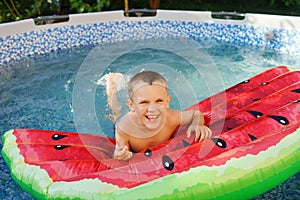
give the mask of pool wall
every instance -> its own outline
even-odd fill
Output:
[[[214,39],[216,41],[274,49],[282,53],[300,55],[300,17],[282,16],[255,14],[245,14],[244,20],[220,19],[214,19],[211,12],[179,11],[157,10],[156,16],[150,17],[125,17],[123,11],[116,11],[96,13],[69,15],[69,20],[65,22],[42,25],[35,25],[34,20],[30,19],[9,23],[0,24],[0,66],[6,65],[14,62],[26,57],[32,57],[52,52],[69,49],[75,47],[89,45],[96,45],[128,40],[140,40],[153,39],[163,37],[192,38],[198,40]],[[266,38],[270,34],[275,36],[270,41]]]
[[[196,40],[204,40],[213,39],[221,43],[226,42],[241,45],[249,45],[260,48],[274,49],[279,52],[286,54],[300,55],[300,17],[251,14],[246,14],[244,20],[228,20],[214,19],[211,12],[172,11],[162,10],[158,10],[156,16],[152,17],[125,17],[123,11],[119,11],[95,13],[73,15],[69,15],[69,21],[60,23],[41,25],[37,26],[32,19],[9,23],[0,24],[0,81],[3,76],[9,76],[9,73],[4,73],[14,67],[14,63],[27,57],[34,58],[52,52],[57,52],[83,46],[93,46],[128,40],[139,40],[154,39],[161,37],[192,38]],[[0,189],[0,197],[7,199],[22,197],[22,199],[28,199],[30,195],[22,194],[16,184],[12,184],[9,172],[7,167],[3,168],[3,187],[9,187],[8,191]],[[294,193],[290,196],[296,196],[298,190],[297,183],[294,188],[290,185],[282,188],[288,188],[287,192],[281,194]],[[267,40],[266,35],[270,33],[274,34],[274,40]],[[289,179],[298,181],[299,174],[296,178]],[[1,160],[4,167],[4,159]],[[300,68],[299,63],[298,66],[293,66]],[[16,197],[17,194],[21,196]]]

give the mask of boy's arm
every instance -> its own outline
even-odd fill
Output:
[[[120,160],[124,160],[124,161],[128,160],[132,158],[133,154],[130,150],[128,138],[121,132],[116,127],[116,145],[114,153],[114,159]]]
[[[107,100],[109,108],[112,110],[112,117],[114,121],[116,120],[117,116],[119,116],[121,108],[117,98],[117,92],[119,87],[120,82],[122,82],[123,76],[122,74],[118,73],[109,73],[107,77],[106,88]]]
[[[182,118],[181,125],[188,125],[189,123],[189,126],[187,130],[187,136],[188,138],[191,136],[192,132],[195,132],[196,136],[195,137],[195,141],[201,141],[205,139],[210,138],[212,134],[211,130],[205,125],[205,122],[204,117],[201,111],[197,110],[190,110],[188,111],[183,111],[182,114]]]

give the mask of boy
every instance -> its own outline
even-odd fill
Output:
[[[179,111],[169,109],[170,98],[166,81],[160,74],[152,71],[144,71],[137,74],[128,82],[128,90],[129,98],[126,102],[130,110],[130,111],[119,119],[116,123],[116,146],[114,154],[114,158],[118,160],[128,160],[133,156],[133,152],[138,152],[149,147],[159,144],[168,140],[179,125],[189,125],[187,132],[187,137],[190,137],[192,132],[196,132],[195,141],[201,141],[211,137],[211,131],[208,127],[204,125],[204,119],[203,115],[199,110]],[[110,102],[110,106],[112,106],[113,102]],[[118,111],[113,110],[116,114]]]

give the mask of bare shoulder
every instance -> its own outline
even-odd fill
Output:
[[[137,132],[136,128],[137,128],[136,124],[134,124],[132,117],[131,115],[130,117],[130,113],[127,113],[119,119],[116,123],[116,130],[117,134],[120,134],[127,135],[127,137],[132,136],[133,133]]]
[[[176,115],[176,117],[181,115],[181,111],[177,110],[175,110],[169,109],[168,112],[168,114],[175,117]]]
[[[129,115],[128,117],[129,114],[128,113],[124,115],[117,120],[116,123],[117,126],[120,126],[127,123],[128,121]]]
[[[172,118],[176,118],[177,119],[172,119],[181,125],[186,125],[190,123],[193,119],[194,113],[196,111],[192,110],[187,110],[183,111],[173,110],[172,113],[169,114],[172,115]]]
[[[168,116],[167,121],[170,123],[171,122],[175,124],[180,124],[181,118],[181,111],[177,110],[168,110]]]

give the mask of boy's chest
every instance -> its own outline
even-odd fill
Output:
[[[162,143],[166,141],[170,138],[171,134],[170,132],[170,134],[162,132],[160,132],[156,134],[151,134],[148,136],[143,135],[143,137],[133,137],[129,139],[131,148],[134,152],[138,152],[148,148]]]

